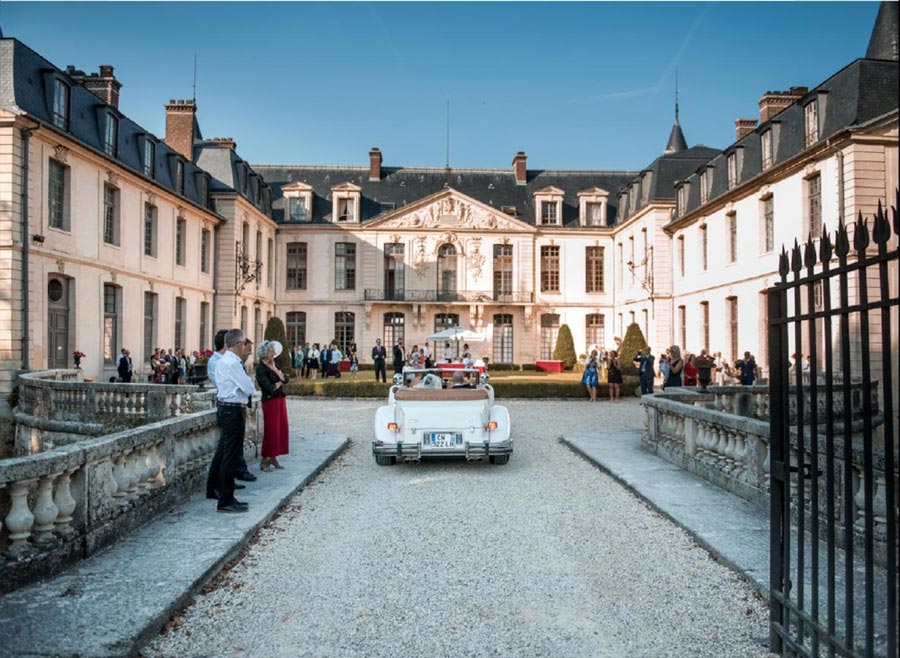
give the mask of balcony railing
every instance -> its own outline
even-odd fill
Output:
[[[424,290],[399,290],[365,289],[364,294],[365,301],[433,302],[442,303],[465,302],[493,302],[507,304],[533,303],[534,295],[530,292],[515,292],[456,290],[452,291]]]

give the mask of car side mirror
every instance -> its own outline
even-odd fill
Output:
[[[397,386],[402,386],[403,384],[403,375],[399,373],[398,373],[393,376],[393,384]]]
[[[487,385],[489,381],[490,377],[488,373],[484,372],[480,377],[480,381],[481,385]]]

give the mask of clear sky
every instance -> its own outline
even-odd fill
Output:
[[[386,166],[444,166],[447,102],[450,98],[450,165],[457,167],[508,168],[516,150],[527,152],[529,169],[641,169],[662,152],[672,125],[676,64],[679,69],[681,121],[689,145],[702,144],[722,148],[735,141],[734,119],[758,116],[757,100],[765,90],[816,85],[864,53],[879,5],[875,2],[679,3],[459,3],[12,3],[0,0],[0,24],[5,36],[18,38],[62,69],[69,64],[90,72],[111,63],[123,85],[120,109],[150,131],[164,136],[164,103],[171,98],[191,98],[194,53],[199,60],[197,92],[200,125],[205,137],[234,136],[241,156],[254,163],[367,164],[369,147],[380,146]]]

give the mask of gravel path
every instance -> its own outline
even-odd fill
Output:
[[[588,658],[762,658],[769,655],[759,644],[767,635],[767,609],[747,585],[697,547],[685,533],[635,499],[628,491],[557,441],[562,428],[593,426],[600,432],[640,428],[642,414],[636,400],[614,403],[509,401],[516,446],[508,466],[449,462],[377,467],[371,455],[370,428],[376,401],[290,400],[291,426],[348,432],[354,442],[345,454],[291,501],[285,512],[266,527],[241,561],[181,615],[183,624],[154,640],[143,652],[144,658],[183,658],[207,656],[416,658],[470,656]]]

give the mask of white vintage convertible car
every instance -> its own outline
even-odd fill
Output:
[[[404,375],[396,375],[389,393],[388,404],[377,409],[374,422],[373,454],[378,465],[390,465],[400,461],[417,462],[424,457],[461,457],[471,462],[488,460],[494,464],[507,464],[513,451],[513,441],[511,437],[509,411],[503,406],[495,404],[493,387],[489,386],[487,374],[479,377],[476,369],[462,370],[475,383],[462,387],[455,387],[449,382],[444,382],[440,367],[429,369],[404,370]]]

